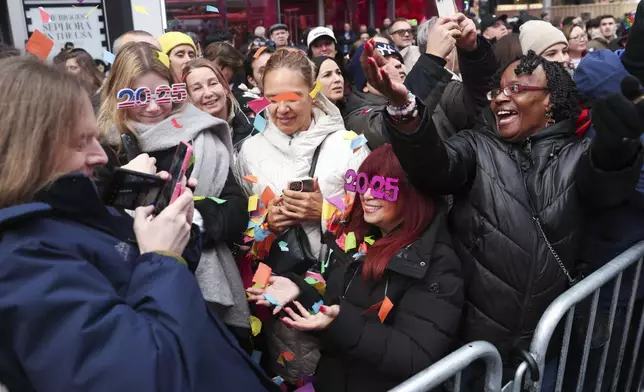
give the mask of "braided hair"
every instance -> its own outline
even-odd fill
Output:
[[[548,89],[550,92],[550,98],[552,118],[557,122],[564,120],[578,117],[581,113],[580,104],[580,96],[575,84],[570,75],[562,65],[555,62],[551,62],[536,54],[531,49],[528,53],[508,63],[499,69],[494,78],[494,82],[495,86],[500,86],[501,76],[505,71],[509,65],[516,61],[520,61],[514,72],[518,76],[524,74],[531,75],[541,65],[546,75]]]

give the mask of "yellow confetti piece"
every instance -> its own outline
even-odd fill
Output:
[[[205,197],[203,196],[194,196],[193,199],[193,201],[200,201],[205,200]]]
[[[344,140],[352,140],[358,137],[358,135],[353,131],[347,131],[344,135]]]
[[[249,212],[254,211],[256,210],[258,206],[259,196],[257,195],[253,195],[249,197],[248,202],[248,210]]]
[[[148,11],[147,10],[144,6],[138,5],[134,5],[134,10],[137,12],[147,15],[149,15]]]
[[[309,94],[312,99],[315,99],[320,91],[322,87],[320,80],[317,80],[316,84],[313,90]]]
[[[338,210],[334,205],[325,200],[323,202],[322,212],[322,216],[324,220],[330,220],[331,218]]]
[[[325,295],[326,287],[326,283],[322,282],[318,282],[315,284],[311,286],[316,289],[320,295]]]
[[[157,56],[160,61],[168,68],[170,67],[170,63],[169,58],[165,53],[158,51],[157,52]]]
[[[365,242],[370,245],[373,245],[375,241],[371,236],[369,236],[364,238],[364,242]]]
[[[86,19],[94,12],[98,9],[99,5],[98,5],[94,8],[83,17]]]
[[[256,317],[251,315],[250,318],[250,322],[252,334],[253,336],[257,336],[261,331],[262,328],[262,324],[261,320]]]
[[[249,237],[254,238],[254,231],[255,229],[253,228],[251,228],[247,230],[244,233],[244,235]]]
[[[345,252],[347,252],[353,249],[357,249],[357,244],[356,237],[354,232],[351,232],[346,235],[345,242]]]

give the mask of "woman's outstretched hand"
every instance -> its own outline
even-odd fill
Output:
[[[372,39],[365,43],[364,51],[361,56],[360,62],[369,83],[387,98],[392,105],[397,106],[401,106],[406,104],[408,97],[408,90],[401,79],[399,72],[393,65],[389,65],[388,60],[377,50],[375,50],[375,41]]]
[[[281,276],[271,276],[268,281],[269,285],[265,288],[248,288],[246,291],[251,294],[248,299],[250,302],[255,302],[259,305],[268,307],[272,305],[264,296],[265,292],[281,303],[273,309],[273,314],[279,313],[285,305],[291,302],[300,295],[299,287],[289,279]]]
[[[312,315],[296,300],[294,303],[300,314],[289,308],[284,308],[284,311],[291,317],[285,317],[281,319],[286,325],[301,331],[317,331],[325,329],[333,322],[340,312],[340,305],[325,306],[321,306],[319,313]]]

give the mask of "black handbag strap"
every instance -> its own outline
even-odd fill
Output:
[[[331,134],[328,134],[317,147],[315,151],[314,152],[311,164],[311,167],[309,171],[309,177],[313,178],[317,164],[317,163],[322,146],[326,140]]]

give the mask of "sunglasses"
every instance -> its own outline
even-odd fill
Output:
[[[394,34],[403,36],[407,34],[413,34],[413,29],[401,29],[391,33]]]

